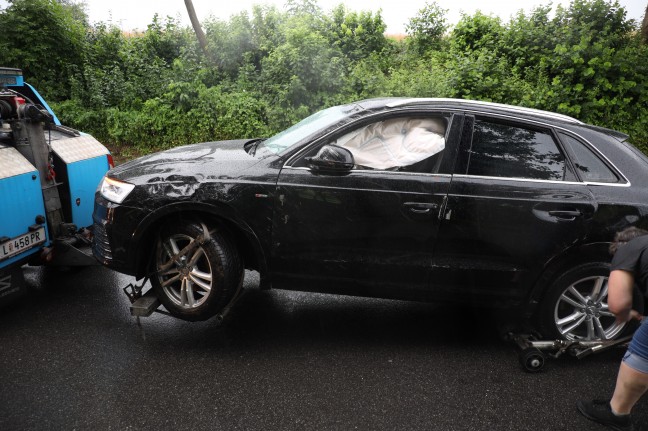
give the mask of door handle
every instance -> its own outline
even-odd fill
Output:
[[[565,220],[571,221],[583,216],[583,212],[576,210],[554,210],[547,212],[550,216]]]
[[[407,208],[410,212],[418,214],[425,214],[429,213],[433,210],[438,210],[439,204],[433,203],[411,202],[407,202],[402,205]]]

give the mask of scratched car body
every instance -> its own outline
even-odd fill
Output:
[[[139,278],[150,277],[154,291],[171,314],[187,320],[204,320],[222,311],[237,293],[244,267],[260,272],[262,287],[400,299],[454,303],[461,307],[497,308],[522,317],[548,336],[570,339],[617,338],[623,331],[607,308],[608,246],[616,231],[631,225],[647,227],[648,161],[621,133],[593,126],[562,115],[506,105],[450,99],[389,99],[366,100],[321,111],[270,139],[211,142],[180,147],[125,163],[109,172],[95,197],[95,256],[108,267]]]

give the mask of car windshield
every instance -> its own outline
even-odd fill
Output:
[[[306,118],[289,128],[260,143],[260,147],[264,147],[277,154],[281,153],[319,130],[324,129],[337,123],[348,115],[355,107],[351,108],[348,106],[335,106],[318,112]]]

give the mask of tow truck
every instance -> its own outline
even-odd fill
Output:
[[[24,293],[25,285],[23,269],[25,265],[80,266],[97,264],[90,251],[92,218],[95,191],[102,177],[114,164],[109,150],[92,136],[62,125],[57,116],[36,89],[24,81],[21,69],[0,67],[0,305],[4,305]]]

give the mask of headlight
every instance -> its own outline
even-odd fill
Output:
[[[102,182],[100,186],[100,192],[103,197],[113,202],[117,203],[121,203],[130,193],[134,189],[135,185],[120,181],[112,178],[104,177]]]

